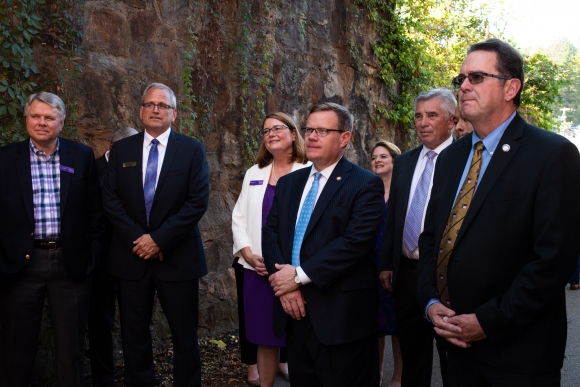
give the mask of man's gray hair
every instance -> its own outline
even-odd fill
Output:
[[[30,95],[28,98],[24,108],[24,116],[27,116],[30,107],[33,102],[36,101],[42,102],[48,104],[59,112],[61,120],[64,121],[66,117],[66,110],[65,105],[61,98],[54,94],[49,92],[40,92]]]
[[[347,108],[343,106],[336,103],[328,102],[324,102],[315,105],[311,108],[309,114],[316,112],[325,111],[334,111],[338,117],[338,127],[337,129],[350,132],[352,131],[354,120],[353,115],[349,112]]]
[[[150,83],[145,89],[142,95],[142,99],[141,103],[143,104],[145,101],[145,97],[149,90],[154,89],[163,89],[168,91],[170,95],[172,107],[176,109],[177,105],[176,96],[172,89],[165,85],[161,83]]]
[[[117,130],[112,134],[111,139],[111,144],[122,139],[129,137],[133,135],[138,134],[137,130],[131,127],[125,127]]]
[[[440,98],[442,102],[441,107],[445,113],[445,118],[448,119],[451,115],[455,114],[456,105],[457,105],[455,96],[451,90],[444,88],[438,88],[419,93],[415,99],[414,110],[416,111],[418,102],[429,100],[436,98]]]

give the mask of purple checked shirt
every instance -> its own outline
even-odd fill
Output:
[[[48,155],[44,152],[37,149],[30,140],[30,159],[32,183],[33,201],[34,205],[35,235],[35,239],[43,239],[47,238],[54,239],[60,238],[61,229],[60,224],[60,169],[59,142],[57,142],[57,148],[52,154]]]

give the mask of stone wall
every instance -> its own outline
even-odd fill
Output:
[[[384,86],[375,76],[377,63],[372,54],[371,43],[377,38],[366,15],[348,0],[206,0],[202,1],[172,0],[87,0],[75,10],[83,19],[83,56],[75,60],[83,66],[82,79],[64,85],[65,89],[75,89],[79,96],[77,129],[79,140],[93,147],[97,157],[107,149],[110,134],[117,128],[129,126],[142,130],[138,114],[142,90],[151,82],[163,82],[178,93],[178,100],[184,101],[183,75],[191,74],[196,101],[187,105],[198,115],[189,131],[205,143],[211,176],[211,192],[208,210],[200,224],[210,273],[200,281],[200,336],[237,330],[236,292],[232,261],[231,213],[241,187],[244,171],[251,162],[247,153],[258,140],[257,131],[264,113],[281,110],[294,116],[299,126],[303,124],[309,107],[322,100],[342,103],[354,113],[356,130],[347,151],[347,158],[365,167],[369,165],[368,149],[378,135],[399,144],[409,143],[408,133],[403,130],[395,131],[382,120],[377,120],[376,105],[388,106]],[[34,49],[42,71],[54,72],[55,54],[40,46]],[[186,109],[180,109],[175,129],[185,128]],[[169,335],[166,330],[156,329],[160,343],[165,343]],[[184,59],[188,51],[193,56],[186,67]],[[166,326],[155,318],[155,326]]]

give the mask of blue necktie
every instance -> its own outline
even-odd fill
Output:
[[[404,233],[404,245],[411,253],[418,247],[418,239],[421,232],[422,219],[426,203],[434,167],[433,159],[438,155],[433,150],[426,153],[427,159],[425,166],[415,190],[409,210],[406,219]]]
[[[308,193],[303,204],[296,227],[295,232],[292,251],[292,266],[296,267],[300,267],[300,253],[301,247],[305,233],[307,227],[314,207],[319,186],[319,179],[321,175],[318,171],[314,175],[314,179],[311,188]]]
[[[155,188],[157,175],[158,163],[158,152],[157,145],[159,142],[156,138],[151,141],[151,146],[148,159],[144,185],[144,197],[145,201],[146,213],[147,224],[149,225],[149,221],[150,213],[155,193]]]

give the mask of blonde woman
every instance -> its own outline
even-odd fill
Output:
[[[395,327],[396,323],[395,318],[394,300],[390,291],[384,288],[379,284],[379,316],[378,327],[380,380],[382,386],[383,372],[382,374],[383,366],[386,336],[391,334],[392,347],[394,363],[394,370],[389,387],[400,387],[402,374],[402,360],[399,342]],[[397,156],[401,154],[400,150],[396,145],[384,140],[379,140],[371,149],[371,170],[383,180],[385,191],[384,195],[385,205],[383,215],[383,220],[380,233],[375,247],[377,266],[379,265],[384,229],[387,215],[389,195],[394,161]]]

